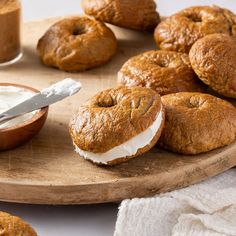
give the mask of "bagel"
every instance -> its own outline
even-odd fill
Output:
[[[36,232],[31,228],[31,226],[26,223],[21,219],[19,217],[13,216],[9,214],[4,212],[0,212],[0,235],[9,236],[14,236],[18,235],[27,236],[37,236]]]
[[[162,96],[170,93],[174,93],[186,91],[191,92],[199,92],[203,90],[202,86],[192,68],[187,54],[168,51],[152,50],[154,51],[149,51],[134,57],[130,59],[126,62],[118,73],[118,83],[123,85],[130,86],[139,86],[146,87],[150,88],[154,90]]]
[[[160,146],[168,150],[182,154],[191,154],[191,155],[205,152],[228,145],[234,141],[236,137],[236,110],[233,105],[226,101],[208,94],[198,93],[181,92],[179,93],[166,95],[161,98],[166,111],[166,119],[165,126],[160,139]]]
[[[84,9],[85,13],[96,18],[98,20],[122,27],[136,30],[145,31],[154,30],[154,29],[160,21],[160,17],[156,9],[156,3],[152,0],[134,0],[130,1],[124,0],[82,0],[82,8]]]
[[[236,20],[234,14],[228,10],[215,6],[197,6],[193,7],[189,7],[167,18],[157,26],[154,33],[154,37],[157,44],[162,50],[166,50],[182,52],[188,53],[192,45],[199,39],[207,35],[215,33],[222,33],[226,34],[231,35],[236,33]]]
[[[44,64],[50,66],[58,68],[65,71],[82,71],[105,64],[106,62],[110,60],[117,50],[117,41],[112,31],[101,22],[84,17],[70,17],[59,21],[49,28],[47,31],[38,42],[37,49],[39,56]]]
[[[89,100],[79,108],[78,112],[72,119],[69,126],[70,133],[74,144],[79,155],[97,164],[110,165],[114,165],[123,162],[140,155],[151,149],[156,143],[159,138],[164,125],[164,109],[162,106],[160,96],[154,91],[150,89],[141,87],[118,87],[100,92]]]
[[[192,66],[199,78],[212,89],[218,93],[225,96],[229,97],[236,98],[236,38],[228,35],[220,34],[213,34],[204,37],[196,42],[193,46],[190,51],[190,58]]]

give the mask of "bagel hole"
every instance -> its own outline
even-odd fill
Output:
[[[199,106],[194,105],[196,104],[189,103],[188,106],[190,108],[197,108]]]
[[[111,103],[98,103],[98,106],[104,108],[109,108],[115,106],[115,104]]]
[[[163,61],[160,61],[156,63],[158,66],[163,68],[168,67],[168,64],[167,63]]]
[[[85,34],[85,29],[83,27],[79,26],[78,26],[74,28],[72,32],[73,35],[76,36],[80,35]]]
[[[187,106],[190,108],[199,108],[200,104],[199,101],[193,98],[192,98],[188,101]]]
[[[112,107],[116,105],[114,101],[111,99],[102,99],[104,100],[99,100],[97,104],[99,107],[104,108],[108,108]]]
[[[192,15],[187,15],[187,18],[191,20],[193,22],[197,23],[202,22],[202,18],[198,15],[190,14]]]
[[[160,68],[161,67],[163,68],[168,67],[166,65],[162,64],[158,64]]]

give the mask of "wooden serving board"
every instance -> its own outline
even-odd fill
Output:
[[[55,18],[36,22],[25,23],[23,31],[24,39],[24,59],[17,64],[0,70],[0,82],[20,83],[41,89],[66,77],[78,78],[83,83],[83,88],[80,93],[55,105],[51,106],[47,122],[40,134],[27,144],[14,150],[0,153],[0,200],[13,202],[43,204],[83,204],[119,201],[126,198],[143,197],[184,187],[203,180],[220,173],[236,165],[236,144],[201,155],[193,156],[182,156],[156,149],[152,150],[144,155],[129,162],[113,167],[98,167],[80,158],[74,151],[68,132],[67,124],[71,116],[84,101],[99,91],[116,85],[116,75],[118,70],[128,58],[144,51],[156,48],[151,35],[112,27],[119,40],[119,51],[112,61],[105,66],[82,73],[71,74],[43,66],[39,61],[35,48],[38,39],[55,20]]]

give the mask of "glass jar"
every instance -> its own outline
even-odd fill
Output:
[[[21,4],[20,0],[0,0],[0,66],[3,66],[15,63],[17,61],[21,58],[22,54],[21,49],[20,35],[21,27]]]

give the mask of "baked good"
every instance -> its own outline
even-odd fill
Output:
[[[42,38],[39,41],[37,47],[38,53],[42,61],[45,65],[52,66],[67,71],[82,71],[102,65],[111,59],[117,50],[117,41],[112,31],[101,22],[84,17],[70,17],[59,21],[49,28]]]
[[[94,17],[99,20],[115,25],[131,29],[145,31],[153,30],[160,21],[160,17],[156,9],[156,3],[152,0],[134,0],[130,1],[124,0],[82,0],[82,6],[86,14]]]
[[[36,232],[31,228],[31,226],[26,223],[21,219],[19,217],[13,216],[9,214],[4,212],[0,212],[0,235],[5,236],[37,236]]]
[[[188,53],[192,45],[199,39],[207,35],[215,33],[235,34],[235,30],[236,24],[235,15],[228,10],[215,6],[196,6],[187,8],[169,17],[158,25],[155,30],[154,37],[157,44],[162,50],[166,50],[182,52]]]
[[[118,73],[118,83],[123,85],[130,86],[139,86],[151,88],[157,92],[161,95],[172,93],[187,91],[192,92],[198,92],[203,91],[202,84],[198,79],[191,66],[188,55],[183,53],[174,52],[168,51],[155,50],[149,51],[134,57],[130,59],[126,62]]]
[[[209,151],[232,143],[236,137],[236,110],[233,105],[226,101],[208,94],[198,93],[181,92],[179,93],[166,95],[161,98],[166,111],[166,119],[165,126],[160,139],[160,146],[171,151],[183,154],[196,154]]]
[[[97,164],[114,165],[123,162],[140,155],[151,149],[156,143],[160,136],[164,123],[164,110],[162,106],[160,96],[154,91],[150,89],[141,87],[135,87],[129,88],[123,86],[106,90],[99,93],[90,99],[83,105],[79,109],[77,114],[71,119],[69,130],[77,152],[83,157]]]
[[[218,93],[225,96],[229,97],[236,98],[236,38],[228,35],[220,34],[213,34],[205,37],[199,40],[195,43],[190,51],[190,58],[192,66],[195,71],[201,80],[206,84],[212,89]]]

